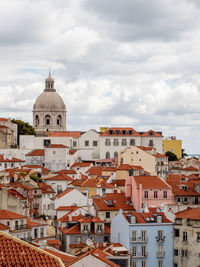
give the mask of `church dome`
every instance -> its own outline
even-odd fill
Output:
[[[58,93],[51,91],[52,92],[46,91],[43,92],[43,93],[38,96],[34,105],[34,111],[65,111],[66,109],[66,107],[63,100]]]

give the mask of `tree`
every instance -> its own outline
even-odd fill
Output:
[[[35,131],[33,127],[28,123],[21,120],[17,120],[13,119],[12,122],[18,125],[17,141],[19,145],[19,135],[35,135]]]
[[[171,151],[167,151],[165,154],[167,157],[168,155],[168,160],[171,161],[176,161],[177,160],[177,156],[172,152]]]
[[[188,155],[185,151],[185,149],[182,149],[182,158],[184,158],[188,156]]]

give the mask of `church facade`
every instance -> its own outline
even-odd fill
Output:
[[[56,91],[54,87],[54,80],[49,73],[48,77],[45,81],[45,88],[43,92],[37,98],[33,107],[33,126],[35,129],[37,135],[43,135],[46,133],[56,132],[61,131],[66,131],[66,107],[64,101]]]

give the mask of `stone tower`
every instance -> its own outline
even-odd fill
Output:
[[[65,104],[63,100],[54,88],[54,80],[49,73],[48,77],[45,81],[45,88],[43,92],[37,98],[33,107],[33,127],[34,127],[37,134],[38,135],[42,135],[48,132],[62,131],[66,131],[66,108]]]

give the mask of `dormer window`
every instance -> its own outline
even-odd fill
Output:
[[[150,131],[149,134],[151,137],[153,135],[153,131]]]
[[[109,130],[109,134],[112,135],[113,134],[113,130]]]
[[[130,223],[136,223],[136,216],[134,215],[133,214],[130,218]]]
[[[126,130],[122,130],[122,134],[125,135],[126,134]]]
[[[133,131],[131,130],[129,130],[129,135],[132,135],[133,133]]]

